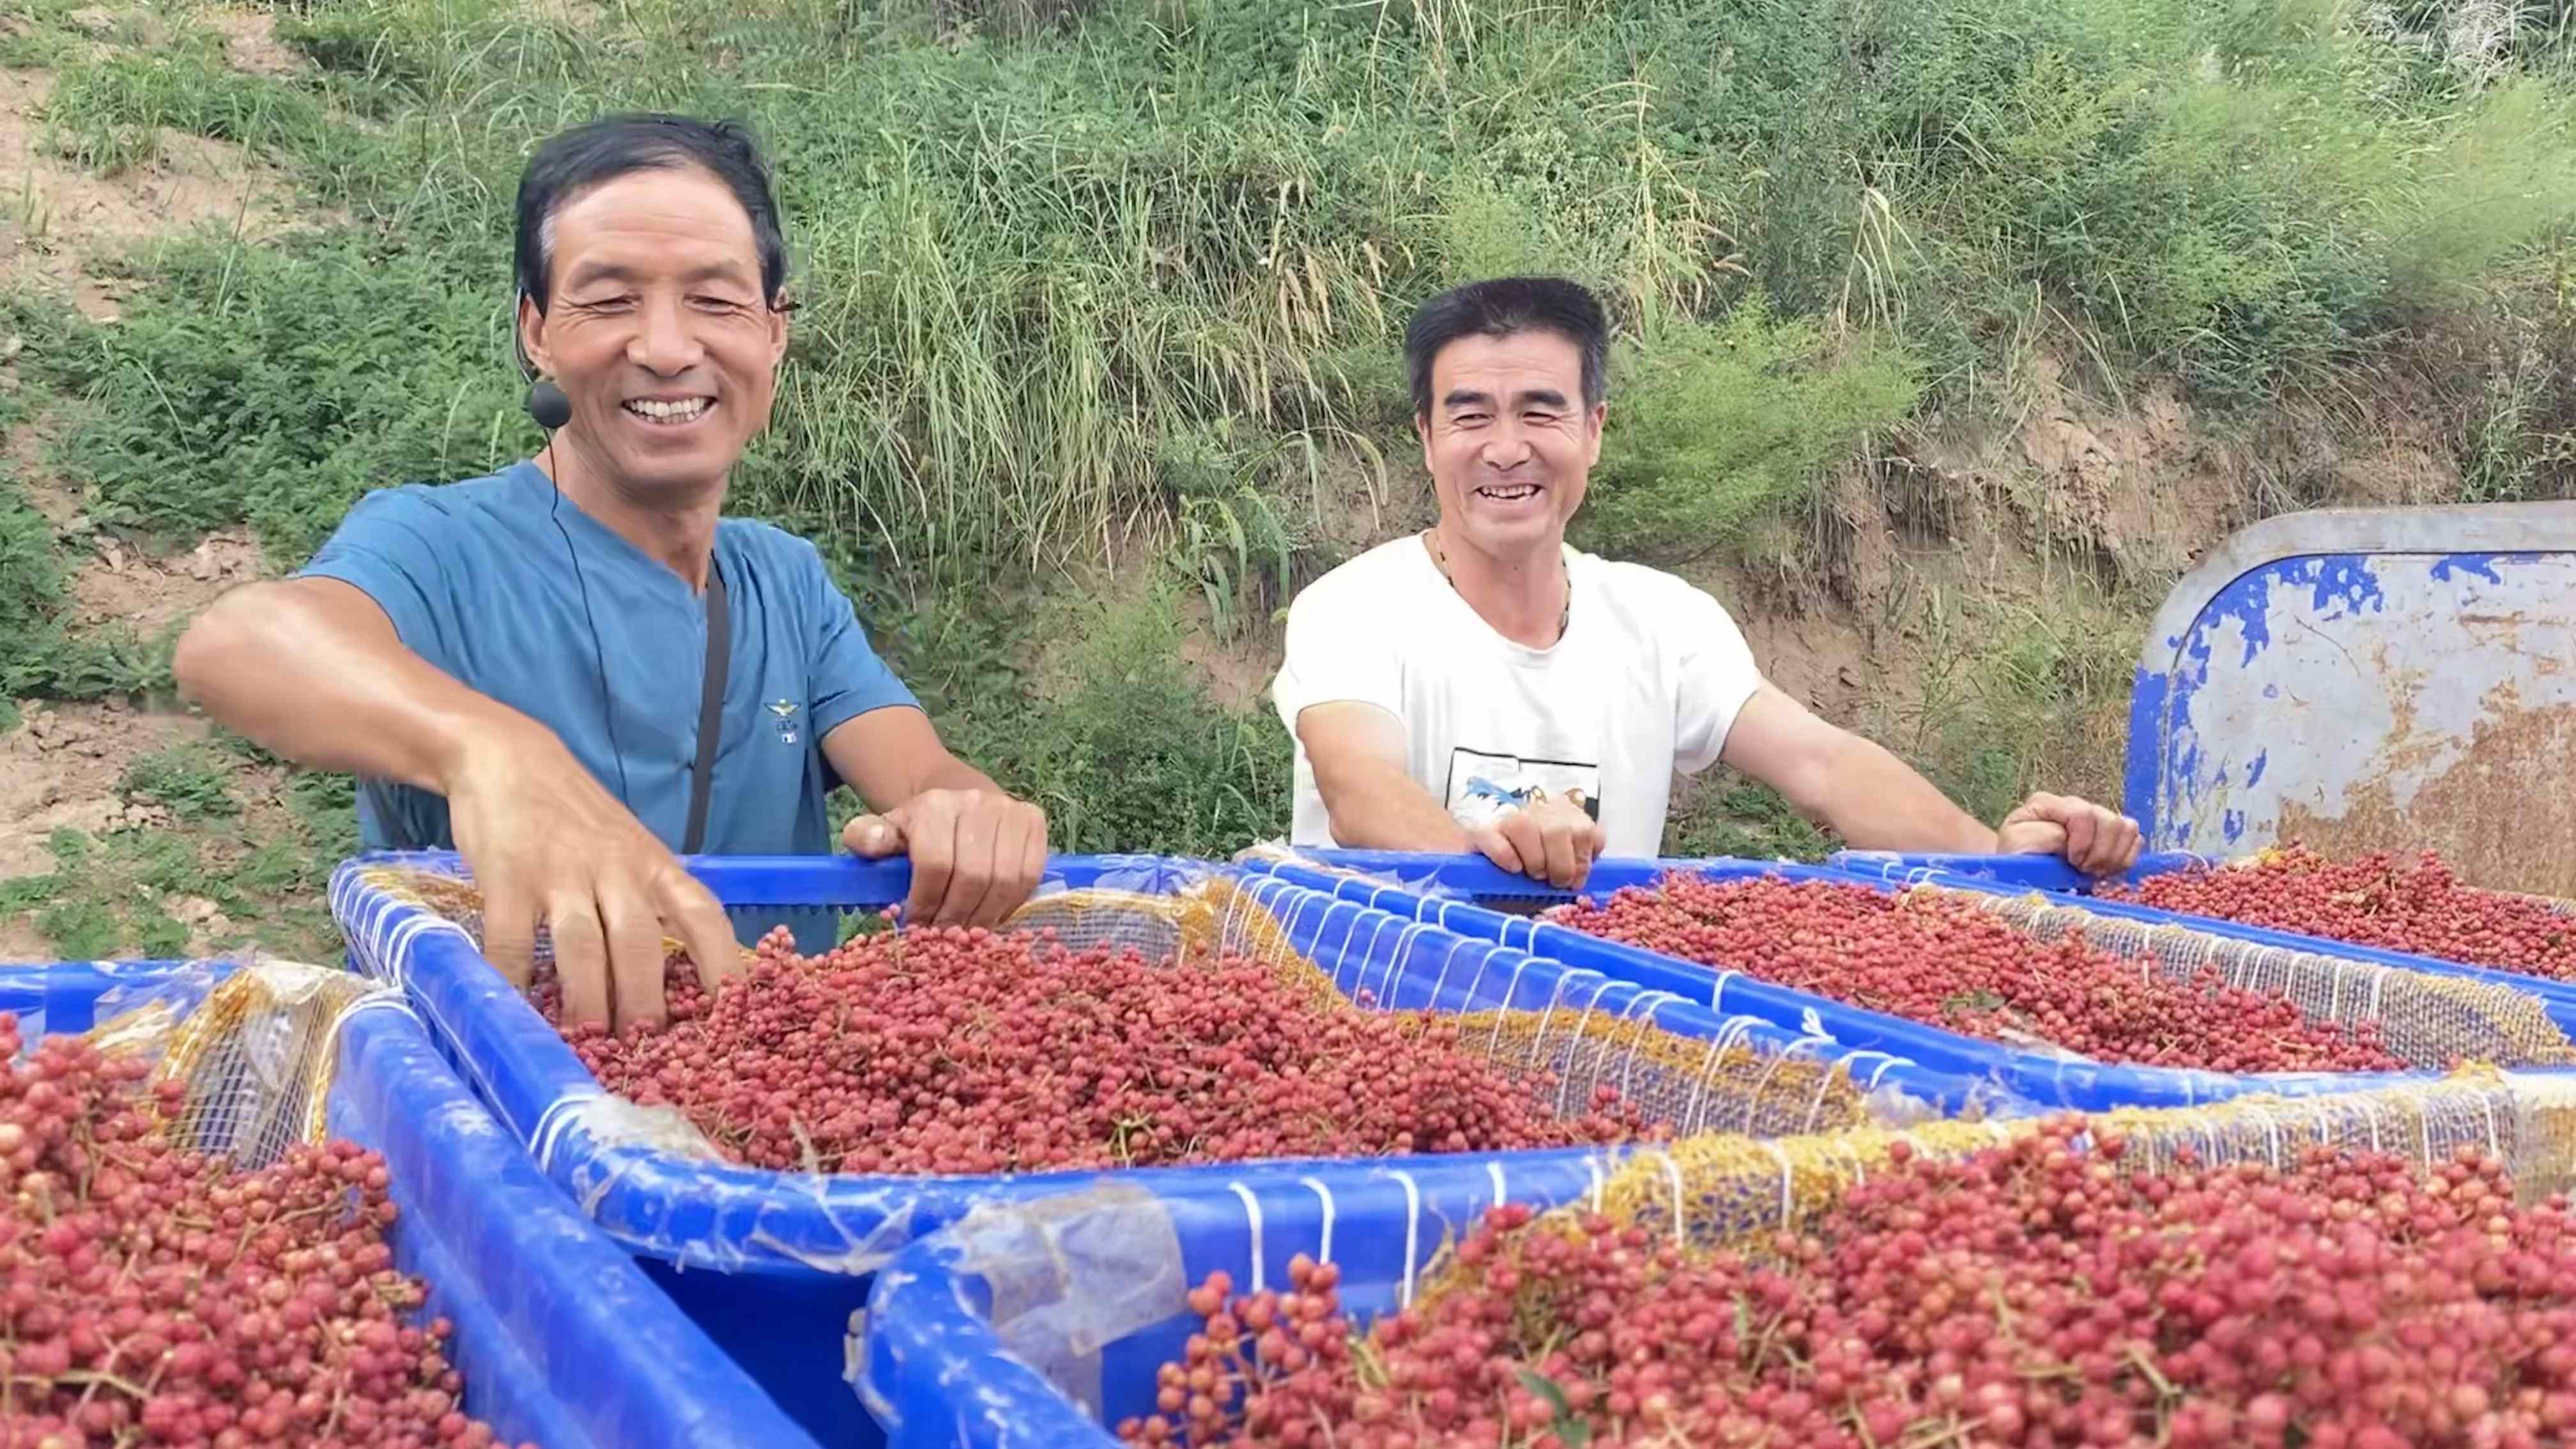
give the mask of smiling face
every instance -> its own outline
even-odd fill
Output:
[[[726,186],[703,168],[680,167],[633,171],[571,197],[550,217],[549,304],[543,312],[522,297],[519,320],[529,357],[569,396],[574,412],[559,441],[580,457],[579,466],[634,501],[683,500],[719,487],[751,438],[766,425],[786,340],[785,318],[764,294],[751,220]]]
[[[1584,496],[1590,467],[1598,460],[1606,404],[1583,406],[1580,351],[1573,341],[1553,331],[1527,330],[1502,337],[1471,335],[1446,344],[1432,359],[1429,412],[1417,419],[1427,468],[1433,477],[1444,529],[1451,537],[1498,558],[1555,548]]]

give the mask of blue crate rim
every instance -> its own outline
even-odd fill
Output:
[[[1508,1173],[1564,1165],[1596,1179],[1633,1153],[1657,1150],[1647,1144],[1486,1154],[1417,1154],[1405,1157],[1271,1159],[1259,1163],[1065,1171],[1003,1176],[784,1173],[673,1156],[650,1147],[608,1140],[588,1129],[579,1107],[607,1096],[560,1037],[482,958],[461,926],[361,881],[361,874],[384,865],[455,875],[450,855],[410,853],[354,858],[333,874],[332,904],[359,955],[394,965],[393,976],[473,1069],[478,1095],[612,1239],[640,1254],[729,1271],[812,1271],[815,1258],[774,1240],[751,1252],[674,1249],[648,1225],[666,1222],[676,1188],[661,1178],[670,1169],[732,1199],[728,1215],[764,1225],[816,1211],[866,1218],[899,1194],[910,1217],[945,1223],[978,1204],[1025,1201],[1116,1180],[1162,1195],[1259,1192],[1294,1187],[1329,1193],[1327,1178],[1357,1172],[1386,1177],[1418,1193],[1423,1179],[1461,1175],[1502,1185]],[[724,896],[726,878],[778,865],[803,881],[792,894],[798,903],[813,904],[819,888],[887,890],[897,878],[879,868],[810,858],[734,860],[690,864]],[[1149,866],[1236,879],[1261,899],[1285,895],[1327,913],[1351,912],[1346,939],[1372,914],[1378,932],[1394,925],[1406,940],[1439,929],[1430,923],[1369,912],[1255,873],[1159,857],[1110,857],[1119,867]],[[1926,1082],[1969,1099],[2011,1105],[1991,1088],[1929,1072],[1888,1052],[1860,1051],[1874,1083]],[[1718,1023],[1727,1040],[1759,1040],[1779,1050],[1832,1043],[1819,1033],[1803,1039],[1756,1017]],[[1512,969],[1581,975],[1592,984],[1592,1002],[1614,988],[1649,994],[1613,976],[1513,951]],[[514,1105],[504,1074],[520,1066],[534,1070],[525,1085],[546,1102],[532,1121]],[[1701,1010],[1671,993],[1656,993],[1647,1019],[1673,1009]],[[1492,952],[1511,948],[1466,940],[1450,946]]]
[[[1713,1010],[1747,1009],[1815,1023],[1838,1037],[1899,1042],[1899,1053],[1936,1072],[1995,1076],[2016,1092],[2045,1104],[2089,1110],[2118,1105],[2189,1105],[2257,1092],[2305,1095],[2391,1082],[2438,1080],[2435,1069],[2374,1073],[2291,1072],[2250,1074],[2101,1062],[2062,1052],[2039,1052],[1987,1041],[1762,981],[1737,970],[1708,967],[1547,922],[1497,912],[1464,896],[1570,900],[1578,894],[1501,872],[1480,859],[1388,852],[1315,851],[1293,858],[1256,858],[1246,864],[1300,884],[1555,959],[1600,964],[1650,980],[1695,980]],[[1883,891],[1899,888],[1899,881],[1799,862],[1709,858],[1605,860],[1582,895],[1599,896],[1629,885],[1649,885],[1669,870],[1686,870],[1720,879],[1763,877],[1855,885]],[[2129,906],[2159,924],[2194,928],[2192,920]],[[1987,894],[2013,898],[2033,893],[1962,879]],[[2515,981],[2502,983],[2549,1006],[2554,999]],[[2382,965],[2341,952],[2319,952],[2363,966]],[[2443,975],[2459,976],[2470,969],[2452,966]]]

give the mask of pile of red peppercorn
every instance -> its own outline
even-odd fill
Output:
[[[1182,965],[1103,947],[1074,949],[1041,934],[913,927],[857,937],[820,957],[799,957],[784,930],[760,942],[750,971],[708,995],[676,957],[668,977],[669,1022],[612,1033],[593,1025],[561,1028],[605,1089],[643,1105],[674,1105],[734,1161],[788,1171],[975,1174],[1307,1156],[1346,1157],[1608,1143],[1658,1135],[1638,1111],[1605,1085],[1563,1117],[1548,1073],[1507,1071],[1462,1037],[1454,1018],[1433,1013],[1366,1010],[1331,998],[1272,964],[1237,957]],[[558,994],[544,978],[534,992],[540,1009],[560,1025]]]
[[[1624,888],[1604,901],[1583,900],[1548,912],[1548,919],[1584,932],[1982,1038],[2012,1042],[2037,1040],[2094,1060],[2239,1072],[2396,1069],[2408,1065],[2382,1047],[2376,1025],[2311,1022],[2286,998],[2231,987],[2211,968],[2186,981],[2166,977],[2074,935],[2053,942],[2036,940],[1968,901],[1927,892],[1900,895],[1860,885],[1761,878],[1724,880],[1676,872],[1651,890]]]
[[[2547,900],[2466,886],[2437,854],[2427,851],[2410,867],[2381,852],[2338,863],[2304,847],[2290,846],[2233,867],[2160,873],[2130,887],[2105,887],[2101,895],[2163,909],[2567,981],[2576,981],[2576,916],[2564,915]]]
[[[174,1081],[146,1087],[147,1063],[103,1054],[74,1036],[46,1037],[24,1058],[15,1016],[0,1012],[0,1446],[180,1445],[233,1449],[278,1445],[488,1446],[494,1433],[460,1411],[460,1378],[441,1352],[449,1325],[405,1321],[425,1301],[423,1285],[395,1270],[384,1233],[396,1216],[382,1159],[349,1143],[294,1148],[276,1165],[250,1172],[174,1147],[165,1123],[185,1089]]]
[[[1641,1446],[2131,1446],[2179,1449],[2535,1449],[2576,1439],[2576,1227],[2563,1200],[2519,1208],[2501,1166],[2467,1148],[2432,1170],[2402,1155],[2310,1149],[2292,1165],[2128,1170],[2120,1138],[2066,1118],[2014,1143],[1955,1162],[1899,1155],[1814,1219],[1733,1253],[1682,1250],[1665,1233],[1592,1215],[1573,1225],[1534,1221],[1525,1205],[1494,1209],[1459,1247],[1439,1289],[1359,1335],[1341,1309],[1335,1268],[1298,1259],[1287,1290],[1239,1296],[1219,1273],[1190,1296],[1203,1327],[1161,1372],[1155,1408],[1118,1426],[1128,1445],[1247,1449],[1431,1449]]]

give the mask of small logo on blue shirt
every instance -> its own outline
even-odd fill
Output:
[[[766,707],[773,717],[774,726],[782,744],[792,746],[798,744],[801,734],[797,722],[799,707],[795,702],[782,698],[770,703]]]

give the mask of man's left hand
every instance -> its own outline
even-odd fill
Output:
[[[2061,854],[2075,869],[2098,877],[2127,871],[2139,854],[2142,834],[2134,819],[2078,797],[2035,793],[2006,817],[1997,830],[1998,854]]]
[[[996,791],[932,789],[882,814],[862,814],[843,828],[843,843],[856,855],[874,860],[907,851],[913,867],[912,887],[902,914],[906,924],[996,927],[1031,896],[1042,875],[1048,852],[1047,821],[1039,807]]]

